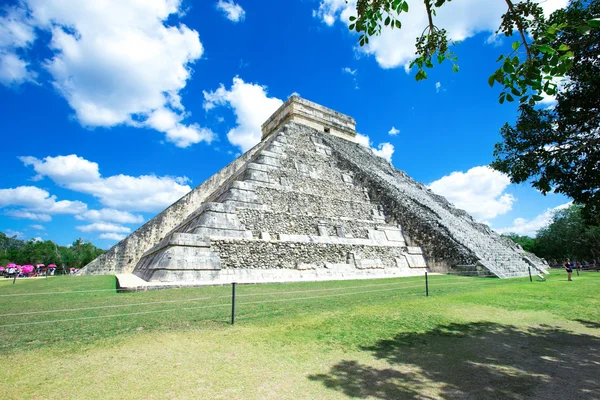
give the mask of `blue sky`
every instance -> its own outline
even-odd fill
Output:
[[[414,52],[414,39],[422,29],[424,14],[416,3],[401,31],[387,32],[363,49],[357,48],[357,36],[347,29],[347,18],[354,8],[341,0],[267,1],[179,1],[175,0],[82,2],[79,6],[57,0],[3,1],[0,13],[0,85],[1,119],[0,230],[24,239],[40,237],[65,245],[80,237],[106,249],[223,167],[260,139],[260,124],[292,93],[355,117],[363,145],[368,145],[416,180],[427,185],[496,230],[532,234],[548,220],[551,210],[570,201],[562,195],[543,196],[526,185],[510,185],[508,178],[485,167],[490,162],[501,125],[516,120],[516,106],[497,103],[498,91],[487,86],[487,77],[496,69],[496,57],[510,47],[510,41],[492,35],[503,9],[484,0],[455,1],[438,13],[439,25],[447,28],[451,37],[462,42],[455,48],[461,72],[452,74],[450,64],[436,67],[425,82],[417,82],[406,66]],[[546,11],[565,5],[563,0],[545,1]]]

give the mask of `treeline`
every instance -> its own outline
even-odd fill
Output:
[[[0,265],[5,265],[11,263],[22,265],[51,264],[57,264],[58,270],[72,268],[81,268],[106,251],[96,247],[92,243],[79,239],[73,242],[71,246],[60,246],[50,240],[45,241],[33,240],[25,241],[12,237],[0,232]]]
[[[567,258],[580,261],[600,262],[600,225],[590,225],[582,214],[583,206],[573,205],[568,208],[555,212],[551,222],[548,226],[539,230],[535,238],[513,234],[503,234],[522,246],[524,250],[532,252],[538,256],[544,258],[550,262],[561,263]]]

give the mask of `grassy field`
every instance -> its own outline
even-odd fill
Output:
[[[553,271],[546,282],[430,275],[430,297],[426,297],[423,277],[378,280],[237,286],[236,324],[231,326],[231,287],[212,287],[116,294],[114,277],[61,277],[0,282],[0,390],[2,398],[15,399],[115,398],[124,399],[306,399],[368,398],[379,399],[552,399],[600,399],[600,273],[587,272],[568,283],[564,272]]]

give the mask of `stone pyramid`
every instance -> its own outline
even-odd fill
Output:
[[[133,274],[148,282],[193,282],[201,284],[246,283],[371,278],[420,275],[426,271],[441,272],[461,271],[471,274],[492,274],[502,278],[526,276],[530,267],[535,273],[546,272],[542,261],[473,219],[464,211],[457,209],[445,199],[416,182],[368,149],[355,143],[355,121],[350,117],[293,95],[263,125],[262,141],[85,267],[83,274]]]

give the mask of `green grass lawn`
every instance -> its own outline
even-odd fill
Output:
[[[587,272],[568,283],[564,272],[553,270],[546,282],[430,275],[430,297],[425,297],[424,277],[375,280],[237,286],[236,324],[231,326],[231,286],[164,290],[132,293],[116,293],[115,277],[60,277],[0,282],[0,398],[54,399],[77,398],[162,399],[166,398],[313,399],[359,398],[388,399],[519,399],[523,398],[600,399],[600,273]]]

